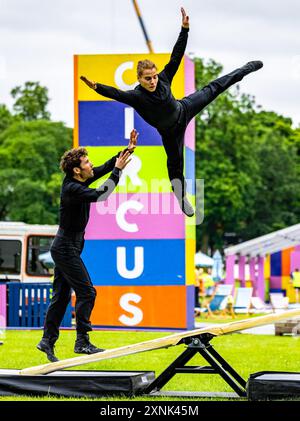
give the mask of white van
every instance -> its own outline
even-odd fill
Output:
[[[49,282],[53,274],[53,262],[49,250],[53,239],[58,229],[58,225],[32,225],[21,222],[0,222],[0,281],[41,282]]]

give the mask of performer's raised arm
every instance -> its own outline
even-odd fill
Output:
[[[170,60],[166,66],[163,71],[169,80],[171,82],[177,71],[185,51],[187,43],[189,27],[189,16],[186,15],[184,8],[181,8],[182,20],[182,24],[181,31],[173,49]]]
[[[95,181],[103,176],[108,173],[112,171],[115,165],[117,159],[120,155],[122,152],[119,152],[118,154],[114,156],[103,164],[101,166],[93,167],[94,176],[85,182],[87,186],[91,184]],[[127,152],[127,151],[131,154],[133,153],[137,145],[138,135],[140,134],[135,130],[137,129],[133,129],[130,134],[130,139],[127,148],[123,150],[123,153]]]

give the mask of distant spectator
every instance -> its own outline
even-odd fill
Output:
[[[210,268],[209,268],[206,270],[208,271],[203,273],[202,277],[206,296],[210,296],[213,295],[215,284],[212,277]]]
[[[200,280],[199,271],[197,267],[196,266],[194,271],[195,275],[194,281],[195,289],[195,302],[194,306],[195,308],[199,308],[200,306],[199,296],[200,290]]]
[[[291,278],[290,282],[295,290],[296,299],[296,303],[299,303],[299,299],[300,281],[300,272],[298,268],[296,268],[291,274]]]

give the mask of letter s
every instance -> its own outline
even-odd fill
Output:
[[[119,321],[125,325],[130,326],[134,326],[141,322],[143,319],[143,313],[141,309],[129,303],[132,301],[135,303],[139,303],[140,302],[142,298],[138,295],[134,293],[128,293],[123,295],[120,299],[120,306],[126,311],[130,313],[132,313],[132,317],[125,316],[124,314],[119,317]]]

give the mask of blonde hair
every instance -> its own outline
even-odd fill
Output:
[[[144,70],[147,69],[151,69],[155,68],[157,71],[157,68],[155,64],[150,60],[146,59],[144,60],[140,60],[137,65],[137,75],[138,77],[142,76]]]

